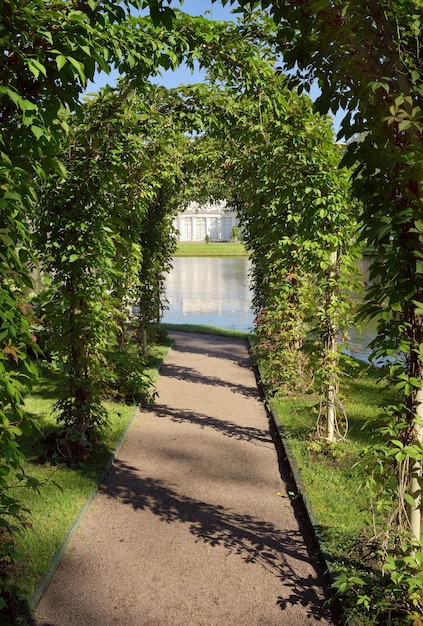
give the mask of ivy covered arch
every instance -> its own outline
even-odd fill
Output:
[[[247,9],[240,25],[225,25],[179,15],[160,0],[130,2],[136,8],[150,7],[153,21],[133,19],[119,2],[103,1],[49,3],[5,2],[3,33],[6,51],[0,76],[1,136],[1,303],[0,398],[1,432],[0,501],[6,526],[20,512],[16,502],[7,495],[8,478],[18,469],[21,458],[17,442],[27,424],[22,411],[23,395],[36,373],[30,314],[24,295],[30,284],[27,270],[35,251],[28,223],[35,222],[39,206],[66,212],[79,206],[75,231],[59,222],[56,210],[40,229],[52,267],[70,293],[87,282],[108,303],[109,329],[105,331],[103,312],[91,306],[93,344],[87,348],[79,378],[84,383],[71,392],[81,398],[77,409],[72,404],[81,443],[88,438],[87,389],[99,379],[90,376],[90,368],[116,328],[113,342],[122,340],[122,284],[139,287],[144,248],[131,237],[128,220],[141,229],[150,210],[168,204],[161,225],[181,198],[176,191],[185,177],[187,129],[207,130],[214,146],[232,129],[222,166],[244,221],[255,262],[256,310],[266,312],[265,330],[275,323],[287,330],[287,342],[298,356],[302,348],[302,312],[298,304],[313,284],[325,347],[321,369],[326,387],[325,405],[329,413],[337,383],[334,341],[343,318],[342,285],[353,258],[346,253],[360,227],[362,200],[367,240],[379,254],[371,272],[376,286],[369,291],[366,314],[379,316],[379,330],[374,346],[377,356],[390,356],[399,351],[407,356],[389,368],[388,378],[398,393],[398,401],[386,410],[386,423],[376,452],[387,474],[398,476],[398,518],[405,532],[405,546],[413,546],[409,562],[394,564],[395,571],[417,568],[420,551],[423,359],[422,354],[422,80],[419,60],[422,22],[418,0],[393,3],[388,0],[343,2],[336,0],[289,2],[238,2]],[[362,137],[350,144],[340,165],[350,167],[357,204],[351,202],[347,170],[338,169],[340,157],[324,117],[314,116],[309,101],[296,94],[274,69],[274,56],[282,50],[286,67],[300,69],[295,82],[298,91],[317,77],[323,92],[318,104],[322,112],[341,106],[348,110],[342,129],[347,138]],[[176,66],[183,59],[198,60],[209,69],[209,85],[154,95],[145,80],[160,67]],[[97,65],[108,71],[113,64],[122,69],[131,83],[120,91],[107,90],[81,109],[78,100],[87,78],[92,78]],[[102,256],[95,259],[85,241],[89,223]],[[86,296],[68,306],[74,318],[85,312]],[[253,9],[261,4],[277,25],[271,29],[267,14],[255,21]],[[124,136],[133,138],[141,159],[136,163]],[[166,242],[161,263],[173,249]],[[266,306],[276,292],[280,300]],[[331,438],[333,429],[327,426],[324,435]],[[119,126],[126,127],[126,136],[119,135]],[[301,315],[288,317],[293,308]],[[79,119],[71,112],[82,109]],[[56,189],[67,190],[61,198]],[[74,361],[81,363],[80,351]]]

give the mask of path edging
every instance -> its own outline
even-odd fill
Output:
[[[264,384],[259,365],[253,357],[253,346],[250,337],[249,339],[250,354],[252,358],[253,366],[257,373],[258,387],[269,414],[277,430],[290,471],[293,480],[297,491],[301,498],[312,530],[331,583],[333,584],[338,573],[332,559],[322,534],[322,530],[309,498],[296,460],[294,456],[284,428],[280,422],[278,413],[272,400],[268,395]],[[345,609],[341,596],[337,595],[336,600],[338,603],[343,617],[345,617]],[[355,626],[355,619],[348,618],[344,623],[348,626]]]
[[[134,413],[128,422],[122,434],[108,458],[103,469],[90,494],[80,509],[74,522],[51,560],[47,570],[35,588],[34,592],[29,601],[29,609],[31,614],[33,613],[52,580],[69,544],[94,498],[98,491],[101,484],[105,479],[111,470],[113,464],[125,440],[127,435],[144,403],[143,399],[135,408]],[[151,386],[155,383],[159,375],[162,366],[173,346],[174,342],[171,343],[157,367],[157,371],[151,380]]]

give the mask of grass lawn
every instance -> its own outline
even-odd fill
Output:
[[[172,330],[195,333],[199,333],[216,335],[247,340],[250,335],[247,332],[235,330],[221,328],[217,328],[212,326],[205,325],[187,324],[173,324],[167,323],[162,325],[168,330]]]
[[[41,431],[30,440],[21,442],[22,448],[29,460],[24,468],[27,475],[35,477],[43,483],[39,492],[20,488],[18,493],[14,492],[28,510],[27,519],[29,526],[16,540],[16,548],[25,555],[24,561],[19,562],[13,573],[14,591],[15,597],[20,599],[20,603],[14,609],[14,615],[0,615],[0,623],[4,626],[28,623],[28,607],[36,587],[46,572],[52,559],[77,518],[82,506],[92,494],[113,450],[121,438],[138,408],[133,404],[126,404],[122,402],[105,402],[109,417],[109,427],[105,432],[103,443],[90,458],[72,467],[60,462],[60,453],[54,461],[47,453],[45,436],[55,430],[56,426],[51,413],[51,407],[57,399],[56,390],[58,382],[57,376],[47,375],[41,379],[31,395],[27,397],[25,403],[26,411],[37,419]],[[153,382],[157,376],[157,369],[172,343],[167,339],[164,345],[153,349],[149,361],[150,368],[146,372]]]
[[[374,535],[374,520],[379,530],[385,519],[373,520],[369,493],[365,486],[367,474],[361,455],[366,444],[370,444],[374,427],[378,423],[379,407],[382,400],[380,386],[375,384],[379,375],[375,369],[360,363],[357,371],[351,372],[351,377],[343,389],[343,404],[348,416],[349,426],[347,440],[332,444],[319,441],[313,436],[316,428],[318,397],[314,394],[287,396],[271,400],[300,471],[305,490],[315,514],[335,572],[345,571],[351,576],[367,567],[372,567],[375,563],[370,551],[376,545],[371,541]],[[355,608],[355,597],[352,593],[346,600],[348,615],[354,618],[354,625],[367,626],[373,623],[362,607]]]
[[[178,248],[174,256],[178,257],[191,256],[189,257],[202,256],[234,257],[246,257],[247,253],[243,244],[241,243],[211,243],[179,243]]]

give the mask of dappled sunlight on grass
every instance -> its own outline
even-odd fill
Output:
[[[298,465],[308,498],[316,515],[327,550],[335,567],[353,573],[356,568],[371,568],[376,566],[372,549],[375,528],[382,528],[383,518],[373,517],[370,494],[365,485],[369,475],[369,469],[365,462],[365,447],[372,443],[372,436],[381,419],[379,406],[387,399],[382,385],[377,383],[381,373],[366,364],[357,363],[357,367],[348,371],[341,392],[341,400],[348,416],[349,428],[346,440],[331,444],[315,437],[318,408],[318,396],[311,394],[300,394],[275,398],[273,402],[294,457]]]

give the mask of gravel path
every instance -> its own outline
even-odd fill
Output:
[[[328,582],[313,563],[314,545],[299,505],[289,499],[280,452],[258,393],[246,345],[240,340],[180,332],[172,333],[176,341],[157,383],[158,397],[154,406],[144,408],[137,417],[112,469],[78,528],[52,582],[36,609],[34,621],[35,626],[229,626],[334,624],[322,606],[328,594]]]

